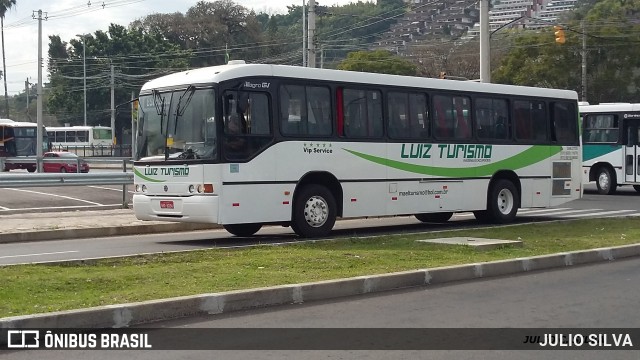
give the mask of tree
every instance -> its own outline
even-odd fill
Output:
[[[113,64],[115,79],[115,105],[127,102],[130,98],[132,91],[137,93],[144,82],[168,73],[188,68],[191,52],[181,50],[179,45],[168,42],[159,34],[149,34],[137,29],[128,29],[120,25],[111,24],[107,32],[99,31],[85,36],[87,73],[87,103],[88,125],[101,125],[110,124],[111,112],[110,93],[111,68]],[[76,38],[66,42],[62,41],[59,36],[50,36],[49,59],[50,82],[47,91],[49,97],[47,104],[48,111],[57,114],[60,122],[76,125],[83,123],[83,41]],[[129,129],[131,119],[116,117],[116,133],[118,137],[123,129]]]
[[[559,20],[565,29],[566,41],[563,45],[555,44],[552,26],[535,33],[528,31],[514,34],[512,50],[506,55],[492,74],[492,79],[496,82],[575,90],[582,94],[582,99],[591,102],[637,102],[637,93],[640,88],[640,47],[634,46],[640,42],[640,27],[638,23],[640,11],[640,1],[603,0],[598,2],[589,1],[576,11],[569,13],[567,18]],[[583,90],[582,62],[583,44],[582,32],[586,34],[586,95]]]
[[[6,117],[9,118],[9,107],[7,86],[6,73],[6,69],[4,33],[4,19],[7,11],[16,4],[16,0],[0,0],[0,31],[2,43],[3,73],[5,95]]]
[[[385,50],[377,50],[375,51],[358,51],[349,53],[346,59],[339,63],[337,68],[343,70],[378,73],[413,76],[417,75],[417,68],[412,62],[393,55],[389,52]]]
[[[254,46],[262,41],[262,24],[254,12],[229,0],[220,0],[214,2],[200,1],[190,8],[185,15],[180,13],[170,14],[155,14],[133,22],[130,27],[151,34],[159,34],[165,39],[175,44],[179,44],[182,49],[198,49],[198,54],[192,58],[190,66],[197,67],[225,64],[226,47],[230,48],[231,57],[237,59],[249,59],[258,57],[262,55],[262,48]],[[264,17],[260,18],[264,21]]]

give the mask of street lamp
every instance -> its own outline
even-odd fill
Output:
[[[88,125],[87,124],[87,100],[86,89],[87,91],[86,82],[86,34],[77,34],[75,35],[82,38],[83,48],[83,71],[84,93],[84,126]]]

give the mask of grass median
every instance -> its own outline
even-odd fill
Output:
[[[84,264],[49,264],[5,266],[0,268],[0,318],[21,315],[74,309],[206,293],[370,275],[461,264],[481,262],[640,243],[640,223],[637,218],[617,218],[531,224],[485,229],[465,229],[442,232],[429,232],[427,224],[424,233],[418,233],[362,238],[344,238],[326,241],[308,242],[283,246],[262,246],[239,249],[218,249],[106,259]],[[523,241],[523,247],[505,247],[488,251],[479,251],[466,246],[439,245],[420,242],[415,240],[456,236],[480,237]]]

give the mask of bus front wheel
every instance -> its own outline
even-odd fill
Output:
[[[598,174],[596,180],[596,184],[598,193],[605,195],[610,195],[614,193],[616,189],[616,183],[609,169],[605,167],[601,167],[598,171]]]
[[[432,213],[416,214],[414,215],[419,221],[429,223],[442,223],[446,222],[453,216],[453,212],[441,212],[437,213]]]
[[[337,210],[336,202],[333,195],[326,187],[316,184],[312,184],[304,187],[296,197],[293,210],[292,219],[292,227],[295,233],[302,237],[318,237],[327,236],[335,225]]]
[[[261,229],[262,225],[253,223],[246,224],[233,224],[223,225],[223,228],[230,233],[236,236],[243,237],[247,237],[253,235]]]
[[[487,209],[482,211],[478,211],[474,212],[475,217],[480,221],[496,223],[502,224],[512,222],[515,218],[517,213],[519,202],[519,195],[515,186],[511,181],[503,179],[498,180],[490,187],[488,196]]]

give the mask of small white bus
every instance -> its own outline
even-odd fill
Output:
[[[582,120],[583,164],[583,182],[595,182],[599,194],[613,194],[618,186],[631,185],[636,191],[640,191],[640,104],[624,103],[604,103],[595,105],[580,104],[579,109]]]
[[[52,149],[60,151],[67,151],[75,153],[81,157],[104,156],[111,156],[113,146],[112,131],[110,127],[104,126],[68,126],[66,127],[46,127],[48,136],[52,144]]]
[[[473,212],[478,219],[497,223],[511,222],[520,207],[546,208],[582,197],[581,170],[577,93],[571,91],[277,65],[240,63],[191,70],[154,79],[141,88],[134,173],[135,189],[133,205],[137,219],[221,224],[232,234],[249,237],[266,224],[290,225],[297,234],[304,237],[327,236],[338,217],[414,215],[422,222],[446,222],[455,212]]]

